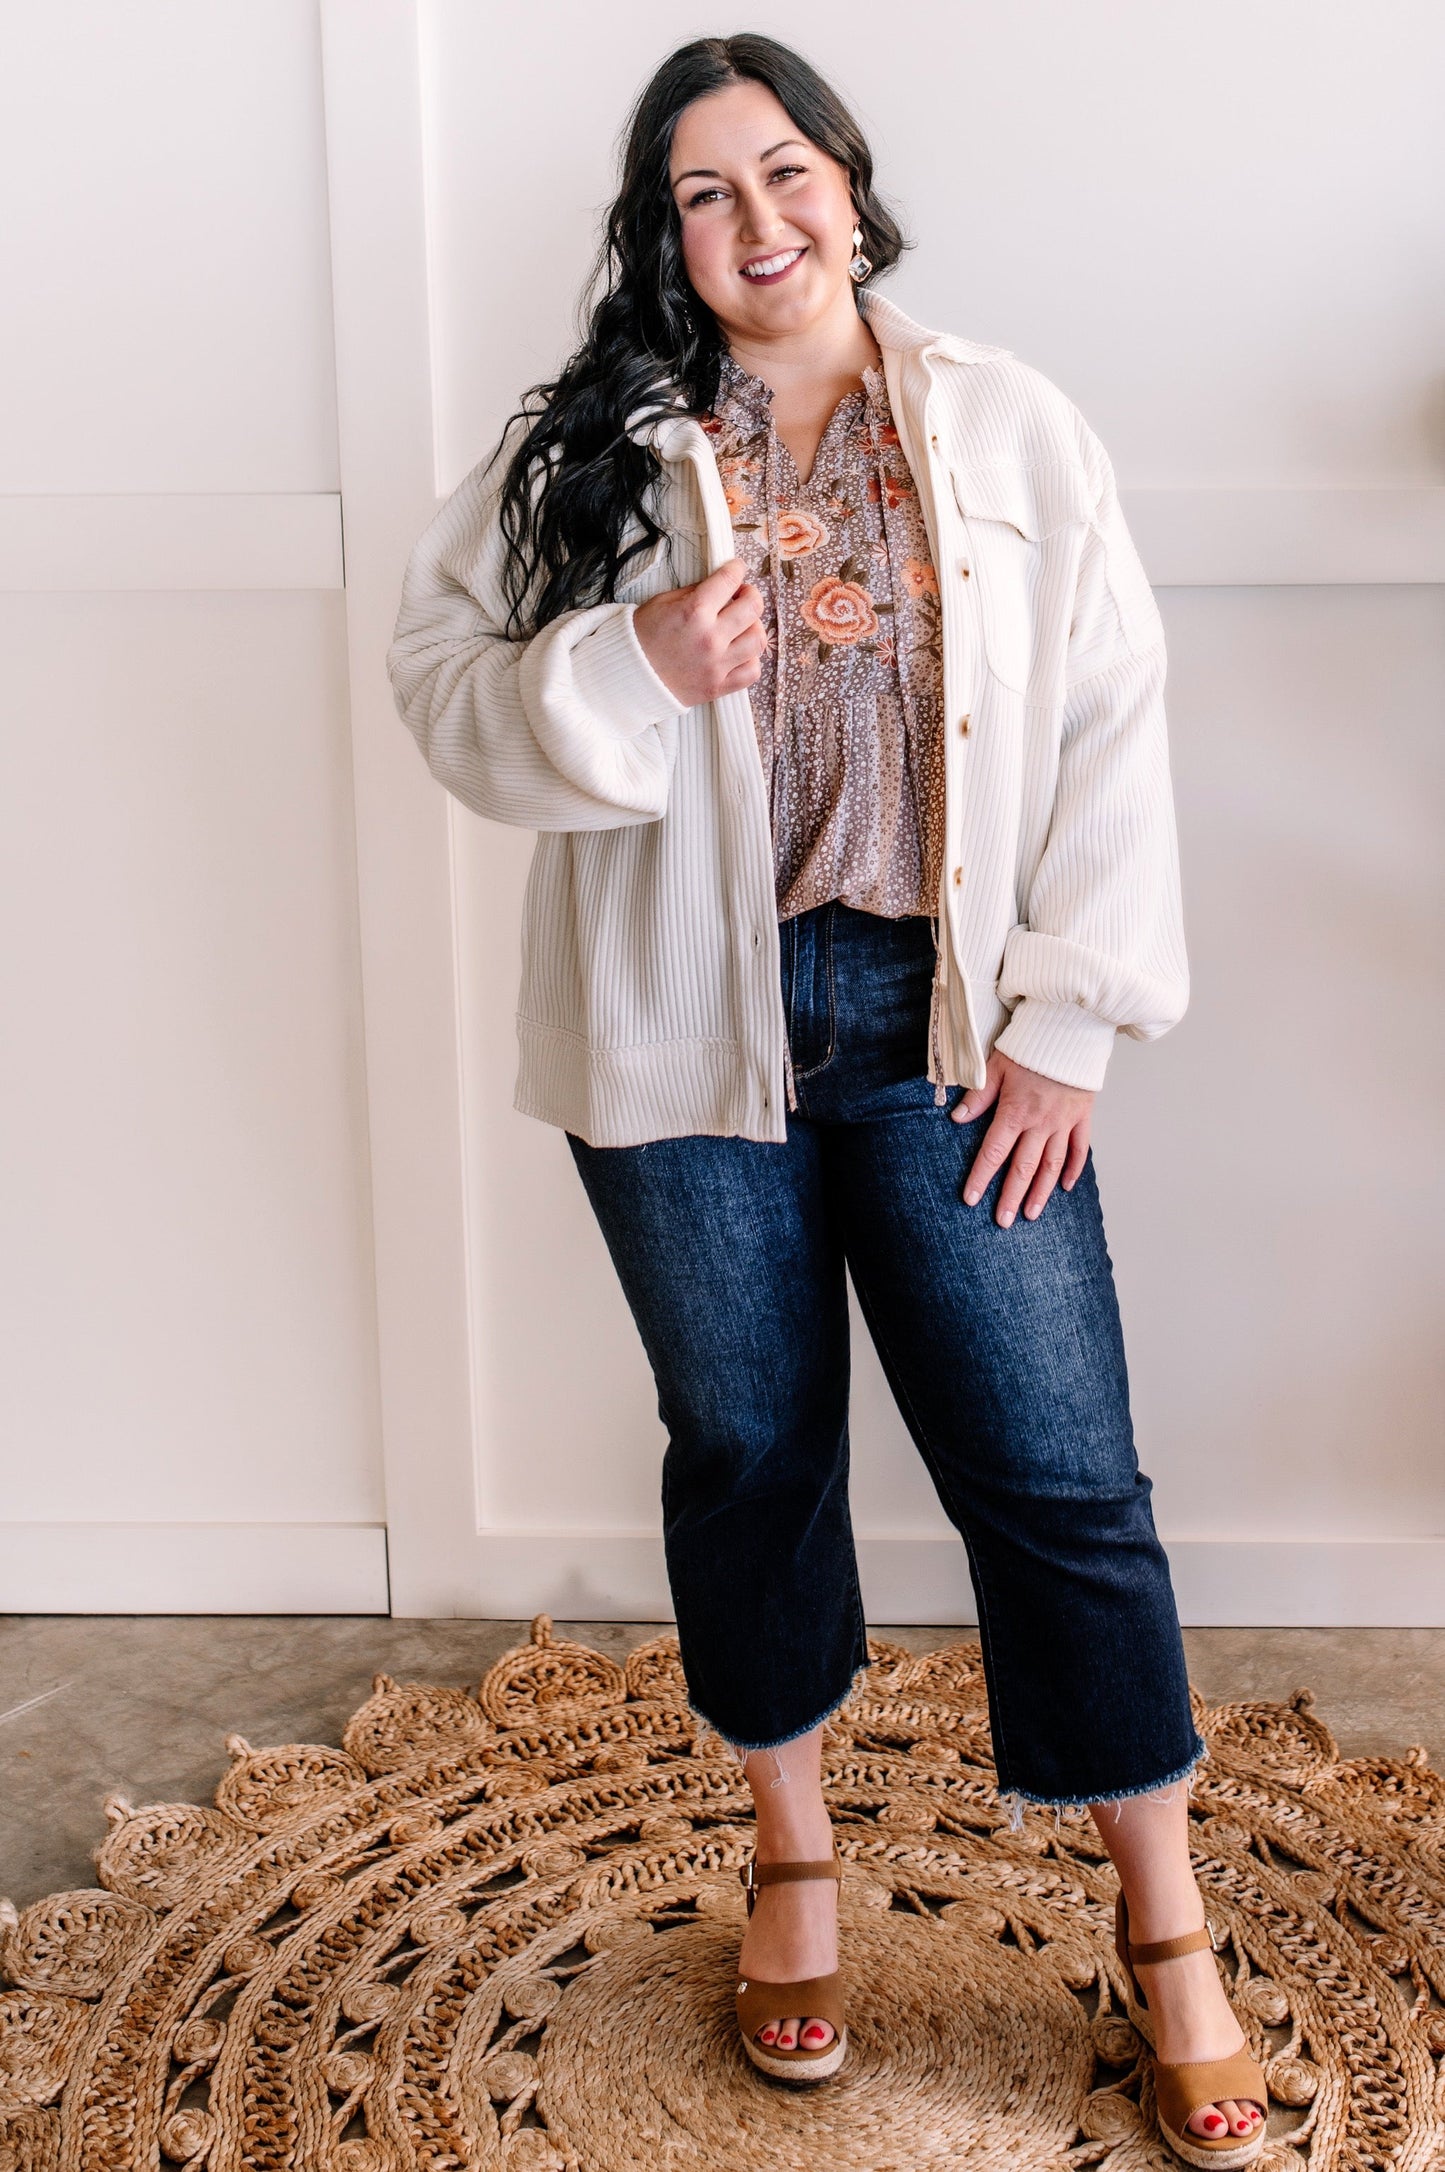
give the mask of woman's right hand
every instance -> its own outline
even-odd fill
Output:
[[[660,593],[635,607],[633,624],[651,667],[687,709],[756,683],[768,638],[762,623],[763,595],[748,577],[745,561],[735,555],[699,582]]]

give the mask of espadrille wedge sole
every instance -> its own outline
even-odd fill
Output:
[[[812,2084],[837,2072],[846,2058],[848,2046],[841,1971],[824,1976],[781,1983],[750,1977],[740,1978],[734,1999],[743,2046],[752,2063],[770,2077],[796,2085]],[[756,1890],[765,1885],[826,1878],[841,1879],[841,1863],[835,1851],[829,1859],[759,1864],[753,1856],[740,1871],[750,1916],[754,1910]],[[770,2020],[794,2015],[826,2020],[835,2031],[834,2040],[818,2051],[800,2045],[790,2050],[763,2046],[756,2041],[756,2031]]]
[[[1261,2155],[1266,2143],[1268,2092],[1263,2070],[1244,2047],[1222,2059],[1165,2063],[1156,2056],[1153,2022],[1135,1972],[1135,1963],[1150,1965],[1215,1947],[1207,1928],[1154,1944],[1130,1945],[1127,1908],[1122,1892],[1116,1902],[1115,1945],[1126,1976],[1126,2010],[1149,2049],[1153,2067],[1156,2113],[1161,2134],[1177,2157],[1200,2172],[1238,2172]],[[1263,2116],[1253,2134],[1243,2140],[1227,2135],[1215,2140],[1186,2131],[1188,2120],[1205,2106],[1230,2100],[1255,2103]]]

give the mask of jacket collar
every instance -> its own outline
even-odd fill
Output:
[[[865,288],[861,297],[865,319],[882,349],[912,354],[920,360],[936,354],[963,363],[975,363],[1008,355],[1013,351],[1004,347],[973,341],[962,336],[934,331],[921,325],[885,296]]]
[[[864,288],[861,299],[864,316],[881,349],[921,361],[936,355],[966,365],[1009,355],[1012,350],[929,329],[919,323],[883,295]],[[706,440],[698,420],[688,414],[660,416],[648,423],[634,420],[645,411],[641,405],[630,414],[624,427],[637,443],[651,446],[663,459],[677,459],[697,450],[694,439]],[[679,408],[685,404],[680,391],[672,403]]]

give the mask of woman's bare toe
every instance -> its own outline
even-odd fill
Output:
[[[1257,2129],[1263,2116],[1256,2106],[1246,2101],[1223,2100],[1216,2104],[1204,2107],[1189,2120],[1189,2129],[1208,2139],[1221,2139],[1227,2132],[1245,2138]]]
[[[764,2047],[785,2050],[801,2047],[811,2051],[822,2050],[833,2038],[835,2033],[831,2024],[816,2017],[804,2021],[796,2018],[770,2022],[757,2032],[756,2040]]]

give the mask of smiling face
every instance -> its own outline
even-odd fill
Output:
[[[732,345],[750,345],[805,333],[842,306],[855,311],[848,265],[855,250],[851,235],[857,222],[847,169],[803,136],[783,105],[767,86],[750,80],[697,99],[682,111],[674,131],[669,168],[688,278]]]

